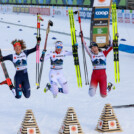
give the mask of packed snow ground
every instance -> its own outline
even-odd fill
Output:
[[[22,96],[22,98],[18,100],[14,98],[10,90],[6,85],[0,86],[1,91],[0,100],[0,134],[16,134],[21,124],[27,109],[32,109],[33,112],[40,130],[42,134],[54,134],[58,133],[65,116],[68,107],[73,107],[77,115],[78,119],[85,134],[99,134],[95,130],[98,121],[105,105],[109,103],[113,106],[115,105],[130,104],[134,103],[134,65],[133,58],[134,60],[134,55],[122,52],[120,52],[120,73],[121,81],[119,84],[115,84],[116,90],[110,92],[110,94],[105,98],[100,98],[99,88],[98,88],[95,96],[91,98],[88,93],[89,86],[86,86],[84,80],[84,74],[82,56],[81,43],[80,38],[76,38],[79,44],[79,55],[81,67],[83,85],[82,89],[77,87],[76,75],[74,66],[73,57],[66,57],[64,63],[64,74],[68,82],[69,88],[69,95],[59,94],[55,100],[52,95],[49,91],[45,94],[43,90],[46,84],[49,80],[48,77],[50,65],[50,61],[49,60],[44,63],[44,67],[41,84],[41,88],[37,90],[35,84],[35,75],[36,71],[35,67],[36,57],[35,59],[36,53],[29,55],[28,60],[28,67],[29,77],[31,88],[31,96],[28,100]],[[33,34],[36,33],[36,29],[22,27],[1,23],[0,24],[0,34],[1,40],[0,47],[3,51],[3,55],[14,53],[12,48],[11,41],[15,39],[23,39],[26,43],[28,48],[34,47],[36,43],[36,35]],[[125,109],[113,109],[116,115],[120,125],[123,131],[121,134],[134,134],[134,129],[133,125],[134,123],[134,109],[132,108]],[[0,20],[3,21],[32,26],[36,26],[36,15],[20,14],[6,14],[0,13]],[[44,24],[43,28],[46,28],[48,20],[53,20],[54,26],[50,28],[52,30],[70,33],[69,21],[68,18],[55,17],[47,16],[43,16],[44,22],[41,23]],[[118,27],[120,38],[124,38],[128,40],[124,44],[134,45],[134,25],[130,24],[119,24]],[[56,41],[51,38],[56,36],[57,40],[62,40],[64,44],[64,49],[71,51],[71,37],[59,34],[52,33],[50,32],[47,45],[48,54],[50,50],[54,50],[54,42]],[[107,58],[107,76],[108,82],[114,82],[114,73],[113,54],[111,51]],[[82,20],[82,25],[84,36],[89,37],[90,21],[88,20]],[[15,73],[15,69],[13,65],[10,61],[5,61],[10,76],[13,80]],[[92,70],[92,66],[89,58],[87,54],[87,60],[89,80],[91,76]],[[45,41],[45,31],[41,31],[41,47],[42,49]],[[0,71],[0,81],[5,79],[1,68]],[[78,21],[75,21],[77,32],[78,36],[79,30]],[[85,41],[89,44],[88,40]],[[23,31],[19,31],[20,28]]]

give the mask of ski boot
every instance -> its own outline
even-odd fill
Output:
[[[53,98],[57,98],[57,95],[53,94]]]
[[[112,88],[114,90],[115,90],[115,86],[110,82],[108,84],[107,91],[110,92]]]
[[[14,96],[16,96],[16,91],[14,87],[11,89],[11,90]]]
[[[44,89],[45,94],[49,89],[50,91],[51,86],[48,82],[46,86]]]

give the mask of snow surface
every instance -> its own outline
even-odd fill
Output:
[[[33,112],[40,130],[42,134],[54,134],[58,133],[67,111],[68,107],[73,107],[77,115],[78,119],[85,134],[99,134],[95,129],[105,104],[110,103],[112,106],[117,105],[134,104],[134,65],[133,58],[134,60],[134,55],[122,52],[120,52],[120,73],[121,81],[119,84],[115,84],[116,90],[111,91],[106,98],[100,98],[99,88],[98,88],[95,96],[91,98],[88,93],[89,86],[86,86],[84,80],[84,75],[82,55],[81,44],[80,38],[76,38],[79,44],[79,55],[81,67],[83,86],[82,88],[78,88],[77,85],[76,75],[74,66],[73,57],[66,57],[64,63],[64,74],[68,82],[69,88],[69,95],[59,94],[55,100],[50,92],[44,93],[43,90],[46,84],[49,80],[48,77],[50,65],[50,61],[45,62],[44,65],[43,75],[41,83],[41,88],[37,90],[35,84],[35,75],[36,71],[35,67],[36,59],[35,60],[36,53],[29,55],[28,60],[28,69],[29,77],[31,88],[31,96],[28,100],[23,96],[20,100],[15,99],[9,89],[6,85],[0,86],[1,91],[0,100],[0,134],[14,134],[18,131],[24,117],[25,113],[27,109],[32,109]],[[0,38],[1,36],[0,48],[2,49],[3,55],[14,53],[12,48],[11,41],[15,39],[21,39],[25,40],[28,48],[34,47],[36,43],[36,35],[33,34],[36,33],[36,29],[29,28],[0,23]],[[119,132],[122,134],[134,134],[134,129],[133,125],[134,123],[134,109],[132,108],[125,109],[113,109],[116,115],[123,132]],[[3,21],[32,26],[36,26],[36,15],[20,14],[6,14],[0,13],[0,20]],[[49,29],[62,32],[70,33],[69,21],[68,18],[55,17],[47,16],[43,16],[44,22],[42,28],[46,29],[48,20],[52,20],[55,25]],[[123,44],[129,44],[134,45],[134,25],[130,24],[119,24],[118,27],[120,38],[125,38],[127,41]],[[62,40],[64,43],[64,49],[72,51],[71,44],[71,37],[59,34],[52,33],[50,32],[48,39],[47,47],[48,53],[50,50],[54,50],[54,40],[51,38],[56,36],[57,40]],[[114,72],[113,55],[112,51],[107,58],[107,76],[108,82],[114,82]],[[90,21],[88,20],[82,20],[82,25],[84,36],[89,37]],[[13,80],[15,73],[15,69],[13,65],[10,61],[5,61],[10,76]],[[89,58],[87,54],[87,58],[89,81],[91,76],[92,70],[92,66]],[[41,30],[41,35],[42,39],[41,44],[42,49],[45,41],[45,31]],[[4,80],[4,76],[1,68],[0,71],[0,81]],[[79,28],[78,21],[75,21],[77,32],[77,36],[79,32]],[[87,44],[89,44],[89,40],[86,40]],[[111,26],[109,31],[112,31]],[[20,28],[23,31],[19,31]],[[10,26],[10,28],[6,27]]]

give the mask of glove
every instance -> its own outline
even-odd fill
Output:
[[[83,35],[82,30],[79,34],[79,37],[82,37]]]
[[[75,44],[74,45],[74,46],[78,46],[78,43],[77,43]]]
[[[45,51],[42,51],[42,54],[40,58],[40,62],[43,62],[44,60]]]
[[[41,41],[41,37],[37,37],[37,42],[40,42]]]
[[[3,60],[3,57],[0,57],[0,62],[4,61]]]

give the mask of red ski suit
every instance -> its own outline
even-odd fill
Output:
[[[93,70],[91,78],[89,92],[90,96],[94,96],[99,82],[100,92],[101,96],[106,96],[107,94],[107,82],[106,67],[106,58],[108,54],[112,49],[112,46],[111,46],[106,49],[107,50],[101,51],[97,54],[92,53],[88,47],[87,47],[85,43],[84,44],[85,48],[89,56],[90,56],[93,67]]]

